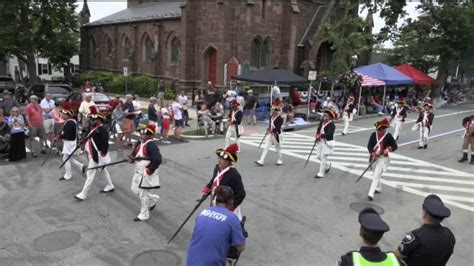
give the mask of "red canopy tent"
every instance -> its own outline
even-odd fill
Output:
[[[406,64],[405,65],[401,65],[394,68],[396,69],[412,79],[413,79],[414,84],[421,85],[432,85],[436,84],[436,80],[432,78],[418,69],[410,65]]]

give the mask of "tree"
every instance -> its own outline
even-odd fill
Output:
[[[474,4],[455,1],[447,1],[434,4],[429,2],[421,3],[418,7],[423,14],[416,20],[409,20],[400,28],[398,33],[394,35],[395,41],[393,49],[386,51],[388,62],[395,65],[407,63],[411,64],[426,72],[438,72],[437,82],[442,86],[446,81],[448,76],[453,73],[459,64],[461,71],[470,71],[474,57]],[[439,96],[441,86],[432,92],[433,96]]]
[[[57,68],[64,67],[66,75],[69,74],[69,60],[73,55],[78,53],[79,41],[79,29],[78,16],[75,12],[75,0],[27,0],[23,1],[0,1],[0,56],[13,55],[26,65],[30,80],[34,82],[38,81],[36,70],[35,54],[47,58]]]

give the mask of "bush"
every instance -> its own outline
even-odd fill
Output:
[[[117,94],[125,94],[125,86],[128,81],[127,87],[128,87],[127,93],[131,94],[137,94],[141,97],[149,97],[155,95],[157,90],[157,86],[159,83],[159,79],[144,75],[138,75],[130,76],[126,78],[121,74],[111,72],[101,71],[88,71],[80,74],[80,79],[84,82],[89,81],[93,83],[101,83],[105,91],[105,92]]]

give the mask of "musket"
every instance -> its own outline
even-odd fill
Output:
[[[380,156],[381,155],[377,156],[374,160],[372,160],[368,166],[359,177],[355,182],[356,183],[360,181],[360,180],[365,174],[370,168],[371,170],[371,168],[374,163]]]
[[[264,136],[261,141],[258,148],[259,150],[261,147],[261,146],[263,143],[265,139],[268,134],[268,130],[267,130],[264,135]]]
[[[48,153],[41,166],[42,167],[43,167],[50,156],[51,155],[53,146],[55,146],[54,143],[54,138],[53,141],[51,143],[51,147]],[[66,121],[62,126],[59,132],[60,132],[60,135],[63,130],[66,123]]]
[[[208,193],[202,196],[202,197],[191,212],[186,218],[179,228],[177,230],[173,235],[168,242],[168,244],[174,239],[187,222],[192,216],[195,212],[200,206],[207,198],[210,194],[211,193]]]
[[[66,159],[59,167],[60,168],[62,168],[67,161],[70,160],[77,150],[93,135],[91,134],[87,136],[85,137],[87,138],[85,138],[81,141],[80,142],[73,151]]]
[[[125,159],[117,161],[102,165],[94,167],[89,168],[86,170],[93,170],[101,168],[103,168],[114,165],[124,163],[129,161],[128,157],[127,159]],[[142,157],[138,157],[133,159],[134,161],[147,160],[151,160],[151,158]]]
[[[315,139],[314,145],[313,145],[309,155],[305,163],[304,168],[306,167],[312,154],[314,150],[316,145],[317,145],[318,141],[316,140]]]

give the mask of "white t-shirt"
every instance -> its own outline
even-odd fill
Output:
[[[180,103],[183,108],[183,110],[187,110],[188,101],[188,97],[185,95],[179,95],[178,97],[179,105]]]
[[[236,99],[237,93],[233,90],[228,90],[226,93],[226,102],[230,103],[231,101],[232,103],[232,100]]]
[[[48,108],[53,109],[55,108],[55,103],[53,99],[50,99],[49,101],[45,98],[43,98],[40,103],[41,108],[44,109]],[[52,119],[52,111],[51,111],[48,113],[47,113],[43,110],[42,114],[44,119]]]
[[[141,112],[142,107],[140,101],[138,100],[133,100],[132,103],[134,107],[135,112],[136,114],[140,114]]]
[[[172,104],[173,116],[174,120],[179,120],[183,119],[182,114],[182,105],[179,103],[175,101]]]

